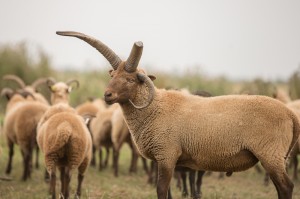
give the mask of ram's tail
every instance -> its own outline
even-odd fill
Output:
[[[46,167],[49,173],[50,172],[55,168],[56,163],[58,159],[63,157],[65,152],[65,147],[69,140],[72,132],[72,128],[70,124],[67,122],[62,122],[62,123],[57,126],[58,127],[54,127],[46,133],[50,134],[49,135],[47,141],[45,153],[45,161]]]
[[[297,114],[293,114],[293,136],[292,141],[289,148],[288,152],[285,158],[287,162],[287,160],[288,160],[293,149],[296,145],[298,142],[299,137],[300,133],[300,125],[299,118],[295,115]]]

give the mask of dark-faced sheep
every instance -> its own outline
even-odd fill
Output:
[[[142,52],[143,46],[142,42],[136,42],[127,60],[123,61],[110,49],[100,41],[81,33],[68,31],[56,33],[60,35],[76,37],[85,41],[94,47],[109,61],[113,68],[110,72],[111,78],[105,92],[105,100],[107,104],[119,103],[121,107],[127,124],[134,141],[139,151],[143,156],[156,161],[158,165],[158,174],[157,193],[158,199],[166,199],[171,178],[176,165],[199,170],[207,170],[225,172],[234,172],[243,171],[252,167],[259,161],[270,175],[278,194],[278,199],[291,199],[294,185],[287,175],[286,168],[287,159],[292,149],[297,142],[300,131],[299,121],[296,115],[282,103],[272,98],[263,96],[233,95],[204,98],[192,95],[187,95],[177,91],[168,91],[156,88],[152,81],[155,77],[148,75],[142,70],[137,68]]]

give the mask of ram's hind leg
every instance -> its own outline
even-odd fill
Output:
[[[7,140],[9,151],[9,158],[6,170],[6,174],[10,174],[11,173],[12,165],[12,160],[14,153],[14,143],[9,140]]]
[[[294,186],[291,180],[290,180],[286,171],[286,167],[284,158],[281,158],[281,159],[277,157],[277,158],[268,159],[271,160],[267,162],[265,161],[261,162],[266,171],[269,175],[276,188],[278,196],[279,199],[291,199],[292,197],[293,188]]]
[[[86,158],[84,160],[78,168],[78,176],[77,178],[78,182],[77,186],[76,197],[80,197],[81,195],[81,191],[82,183],[84,178],[84,174],[89,164],[89,160],[90,159]]]

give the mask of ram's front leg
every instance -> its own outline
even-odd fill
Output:
[[[158,162],[158,172],[157,191],[157,198],[160,199],[167,199],[168,191],[171,179],[173,175],[174,170],[176,161],[165,161],[161,162]]]

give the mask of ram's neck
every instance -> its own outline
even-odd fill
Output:
[[[125,120],[131,133],[134,135],[137,135],[149,128],[150,128],[152,123],[157,117],[157,116],[161,111],[160,96],[159,92],[156,91],[152,102],[148,107],[140,109],[137,109],[130,103],[123,104],[121,105]]]

